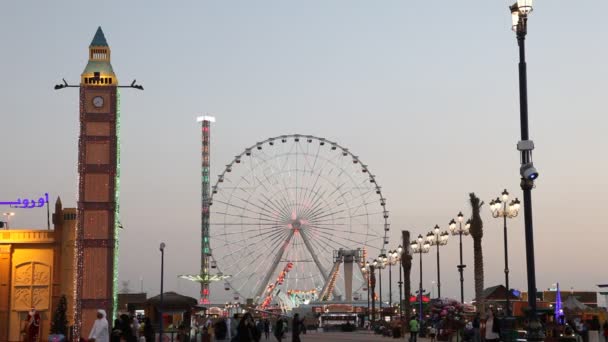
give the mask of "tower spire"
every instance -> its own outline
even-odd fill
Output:
[[[90,45],[90,47],[108,47],[108,44],[102,29],[101,26],[99,26]]]
[[[81,76],[81,85],[108,86],[114,86],[118,84],[117,80],[110,62],[111,58],[111,51],[101,27],[98,28],[89,46],[89,60],[87,65]]]

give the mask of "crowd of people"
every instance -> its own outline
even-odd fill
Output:
[[[110,329],[105,310],[98,310],[97,314],[97,318],[88,336],[88,342],[155,342],[155,334],[154,327],[149,318],[145,318],[141,323],[139,318],[123,314],[119,318],[115,319],[114,324]]]
[[[251,313],[246,313],[241,316],[236,314],[232,317],[226,318],[220,317],[216,318],[208,317],[198,320],[193,328],[193,335],[197,341],[200,334],[200,342],[222,341],[241,342],[258,342],[264,340],[271,340],[273,336],[278,342],[283,342],[290,327],[287,317],[279,317],[272,321],[268,318],[262,319],[255,319]],[[300,334],[306,334],[306,328],[302,319],[300,319],[299,314],[295,314],[291,323],[291,336],[292,342],[300,342]]]

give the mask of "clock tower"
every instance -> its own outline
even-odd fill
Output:
[[[118,240],[117,229],[118,225],[119,165],[119,109],[120,103],[117,79],[110,62],[111,52],[101,27],[99,27],[89,47],[89,56],[88,63],[81,76],[80,89],[80,129],[78,153],[78,191],[76,245],[75,303],[74,310],[75,334],[86,337],[95,321],[98,309],[106,310],[108,322],[112,322],[116,303]]]

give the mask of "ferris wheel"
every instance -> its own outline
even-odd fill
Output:
[[[212,188],[210,214],[210,241],[212,249],[212,264],[218,272],[231,276],[226,280],[225,289],[234,291],[234,295],[260,302],[262,295],[272,286],[283,292],[296,291],[315,293],[329,281],[335,253],[337,249],[360,250],[375,256],[388,245],[389,217],[385,200],[375,177],[361,160],[346,148],[333,141],[309,135],[292,134],[266,139],[245,149],[227,165]],[[362,274],[355,272],[352,291],[357,292],[367,286]],[[342,282],[337,281],[335,291],[343,292]]]

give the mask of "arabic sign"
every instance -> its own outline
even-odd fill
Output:
[[[31,208],[42,207],[49,202],[48,193],[44,193],[44,197],[40,197],[37,201],[34,199],[26,199],[28,198],[23,199],[19,198],[15,201],[1,202],[0,200],[0,205],[8,205],[12,208],[30,209]]]

